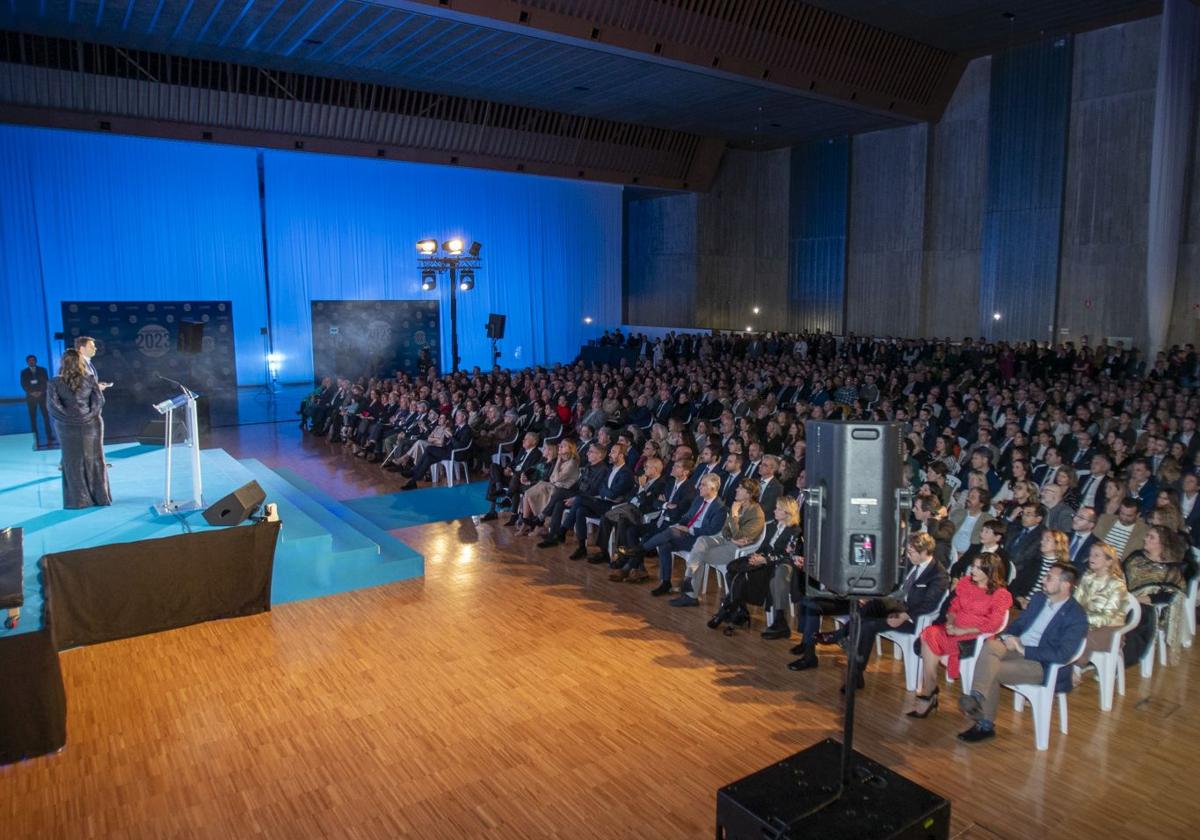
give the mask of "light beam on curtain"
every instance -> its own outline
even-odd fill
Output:
[[[459,344],[463,368],[490,366],[491,345],[484,331],[489,312],[507,315],[506,336],[500,345],[502,366],[513,367],[571,361],[593,329],[582,322],[589,315],[598,326],[620,324],[621,191],[615,186],[457,168],[267,150],[265,154],[266,208],[272,315],[276,350],[286,355],[284,377],[291,382],[312,378],[310,301],[324,299],[421,299],[436,294],[441,301],[441,369],[450,369],[449,293],[445,276],[440,277],[436,293],[422,293],[414,243],[425,236],[444,241],[453,235],[482,243],[483,270],[477,274],[474,291],[459,294]]]

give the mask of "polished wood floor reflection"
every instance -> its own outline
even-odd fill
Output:
[[[840,731],[840,656],[824,656],[819,670],[798,676],[785,669],[788,645],[741,632],[729,639],[704,627],[708,609],[670,609],[643,586],[610,583],[602,569],[567,560],[567,549],[540,551],[505,528],[465,520],[395,532],[427,556],[426,578],[282,607],[262,616],[219,622],[67,652],[62,657],[69,699],[69,743],[64,753],[0,770],[0,827],[15,838],[394,838],[675,838],[712,836],[716,788]],[[858,708],[857,745],[860,750],[953,800],[953,835],[967,838],[1094,837],[1111,830],[1125,837],[1194,837],[1195,805],[1189,794],[1200,733],[1194,650],[1147,681],[1130,671],[1129,693],[1101,714],[1094,682],[1071,695],[1069,736],[1053,731],[1048,752],[1034,751],[1031,716],[1003,707],[996,741],[963,746],[953,736],[966,725],[950,703],[927,721],[910,719],[898,661],[873,662]],[[340,498],[395,490],[396,480],[282,424],[221,431],[213,441],[236,455],[292,467]]]

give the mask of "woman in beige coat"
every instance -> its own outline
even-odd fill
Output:
[[[517,533],[529,534],[543,515],[556,493],[566,493],[578,484],[580,477],[580,465],[575,442],[569,439],[564,439],[558,445],[558,456],[553,469],[546,479],[535,484],[523,495],[521,505],[521,517],[523,523]]]

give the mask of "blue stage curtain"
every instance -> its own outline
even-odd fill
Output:
[[[50,337],[61,328],[62,301],[232,300],[240,385],[261,383],[266,376],[260,327],[267,325],[255,151],[233,147],[0,125],[0,228],[5,254],[0,257],[0,295],[8,328],[0,332],[0,358],[9,363],[4,378],[4,395],[19,394],[18,369],[23,355],[50,347]]]
[[[268,151],[264,155],[272,330],[277,351],[285,354],[280,378],[296,383],[312,377],[310,304],[313,299],[428,299],[420,289],[414,241],[428,235],[444,240],[454,234],[483,243],[484,266],[471,293],[460,294],[460,353],[465,367],[489,365],[491,348],[483,327],[491,311],[509,316],[500,364],[513,367],[569,361],[598,328],[621,323],[621,188],[541,177],[363,159]],[[6,328],[0,332],[0,396],[20,395],[18,373],[27,352],[47,361],[61,323],[61,302],[75,300],[232,300],[240,385],[258,385],[265,379],[263,328],[268,322],[256,149],[0,125],[0,313]],[[442,368],[449,368],[449,307],[445,277],[435,293],[441,302]]]
[[[460,354],[463,368],[490,366],[491,345],[484,331],[489,312],[507,315],[506,336],[500,345],[502,366],[513,367],[571,361],[595,328],[582,323],[589,315],[597,325],[619,325],[621,309],[621,192],[619,187],[549,178],[448,167],[267,150],[264,154],[268,254],[275,349],[285,355],[283,377],[292,382],[312,377],[310,301],[325,299],[440,299],[441,367],[450,368],[449,279],[441,275],[435,292],[421,292],[415,242],[428,236],[442,242],[454,236],[482,243],[483,269],[477,274],[475,289],[458,295]]]

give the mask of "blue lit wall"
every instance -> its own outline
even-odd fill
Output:
[[[310,306],[312,299],[421,299],[414,244],[418,238],[458,236],[483,243],[484,265],[473,292],[459,295],[459,342],[463,366],[488,365],[491,347],[483,328],[490,311],[509,316],[500,364],[515,366],[569,361],[593,330],[581,320],[590,315],[597,325],[620,324],[621,193],[619,187],[487,171],[274,151],[263,151],[265,194],[260,208],[256,149],[0,125],[0,318],[7,327],[0,332],[0,396],[19,395],[18,371],[27,352],[49,358],[62,300],[232,300],[240,385],[260,384],[265,374],[260,328],[268,324],[261,209],[265,209],[271,325],[276,351],[285,354],[282,379],[302,382],[312,376]],[[434,293],[442,302],[442,368],[449,368],[449,304],[445,280]]]

